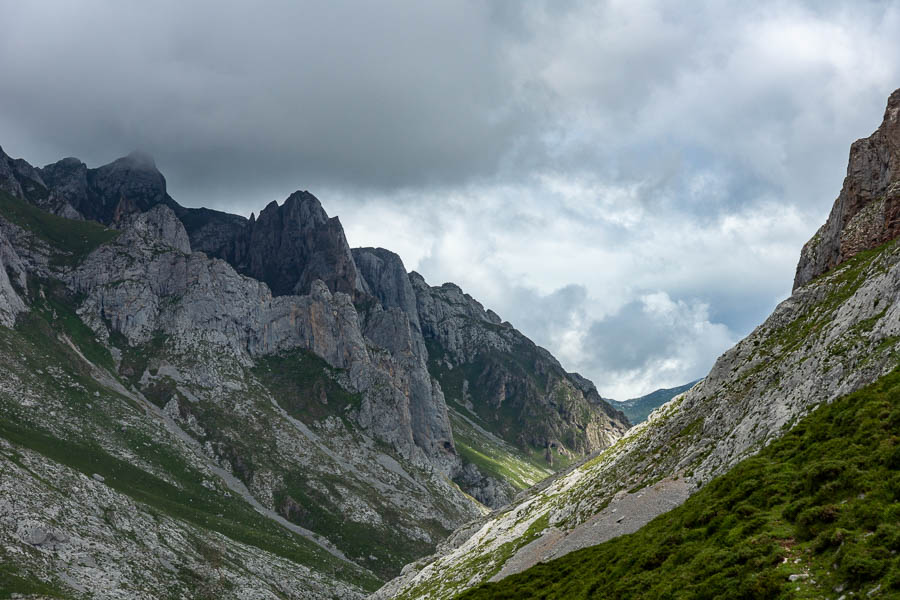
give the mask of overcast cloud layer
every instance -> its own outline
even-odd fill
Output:
[[[567,368],[591,377],[605,396],[622,399],[702,377],[719,354],[758,324],[789,291],[800,246],[824,220],[843,178],[850,143],[878,126],[888,94],[900,85],[900,4],[896,2],[530,2],[294,2],[238,3],[0,2],[5,26],[0,41],[0,143],[7,152],[41,165],[72,154],[95,166],[139,148],[154,155],[176,201],[248,214],[298,188],[311,190],[344,224],[351,244],[389,247],[434,284],[452,280],[555,354]]]

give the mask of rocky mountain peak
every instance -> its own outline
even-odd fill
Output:
[[[281,295],[307,292],[312,281],[320,278],[333,291],[357,295],[367,291],[364,282],[357,272],[343,229],[337,217],[329,218],[318,199],[307,191],[299,191],[292,194],[279,206],[277,202],[272,202],[261,211],[255,222],[248,222],[247,231],[249,235],[245,256],[234,256],[232,260],[242,272],[267,283],[275,295]]]
[[[153,240],[175,249],[185,254],[191,254],[190,241],[184,226],[172,209],[164,205],[157,205],[148,211],[140,213],[131,213],[123,217],[119,225],[123,229],[127,229],[129,234],[137,234],[146,239]]]
[[[866,249],[871,249],[900,236],[900,88],[889,97],[882,124],[870,137],[855,141],[851,147],[847,171],[841,192],[835,202],[827,221],[803,247],[794,282],[794,290]]]

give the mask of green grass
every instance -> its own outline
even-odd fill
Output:
[[[144,412],[126,399],[113,394],[90,377],[90,370],[70,347],[57,338],[57,328],[62,327],[73,338],[77,316],[65,312],[67,305],[45,288],[46,303],[19,317],[14,330],[0,328],[0,348],[18,354],[23,374],[42,383],[43,392],[63,401],[77,416],[69,434],[47,430],[38,421],[32,422],[15,411],[0,407],[0,436],[16,446],[29,449],[89,476],[98,472],[110,487],[149,507],[151,513],[156,512],[207,530],[218,532],[230,538],[326,573],[334,571],[339,578],[372,591],[382,583],[378,579],[341,561],[304,538],[285,529],[257,512],[240,498],[226,496],[203,486],[204,475],[186,463],[173,448],[134,427],[123,428],[102,406],[107,403],[109,409]],[[108,443],[125,448],[136,456],[135,464],[116,458],[94,441],[101,435]],[[57,367],[62,380],[47,375],[48,367]],[[91,338],[80,342],[79,346],[98,343]],[[123,402],[121,407],[113,406],[117,398]],[[136,464],[149,466],[147,471]]]
[[[361,403],[361,394],[350,393],[338,384],[334,378],[339,371],[329,366],[325,360],[309,351],[301,349],[289,351],[264,357],[258,360],[253,370],[254,375],[271,391],[281,407],[285,409],[291,416],[309,424],[331,416],[336,416],[344,421],[345,425],[350,429],[351,425],[345,414],[349,409],[358,409]]]
[[[276,509],[289,520],[325,536],[348,556],[386,580],[398,576],[403,566],[434,551],[434,545],[415,538],[392,525],[404,520],[395,507],[380,502],[378,498],[369,498],[376,505],[385,524],[380,525],[349,520],[335,499],[346,495],[342,488],[351,487],[356,494],[366,497],[367,490],[337,476],[330,477],[319,475],[311,482],[304,473],[295,471],[284,474],[283,485],[274,495]],[[441,539],[452,533],[435,519],[415,523],[426,530],[436,539]]]
[[[0,436],[17,446],[34,451],[52,460],[90,476],[97,473],[103,476],[107,485],[134,500],[173,518],[190,523],[201,528],[216,531],[230,538],[324,572],[334,567],[346,580],[371,590],[378,586],[379,582],[358,572],[312,543],[286,530],[258,513],[249,505],[234,497],[227,497],[201,485],[204,476],[190,467],[169,448],[153,443],[151,439],[136,432],[131,448],[144,459],[172,477],[180,485],[175,485],[129,463],[112,456],[95,443],[60,439],[34,426],[12,421],[0,415]]]
[[[25,575],[14,566],[0,550],[0,599],[6,599],[23,596],[28,597],[37,596],[43,598],[51,598],[67,600],[73,597],[61,586],[45,582],[31,576]]]
[[[510,445],[498,442],[485,435],[469,423],[455,411],[451,410],[450,415],[456,449],[464,461],[475,464],[482,473],[508,482],[520,491],[553,474],[543,463]]]
[[[119,232],[92,221],[81,221],[63,218],[46,212],[27,202],[0,191],[0,214],[13,223],[33,233],[46,242],[57,251],[50,259],[55,264],[73,266],[99,246],[114,239]]]
[[[78,303],[77,298],[58,281],[32,281],[35,292],[30,294],[31,311],[45,321],[50,330],[65,334],[85,357],[94,364],[114,372],[115,366],[111,353],[96,337],[93,331],[80,319],[74,308]]]
[[[457,597],[466,600],[496,599],[673,598],[754,598],[761,599],[838,597],[832,590],[839,585],[847,592],[866,594],[877,585],[882,586],[872,597],[900,597],[900,371],[896,370],[870,386],[818,408],[783,437],[701,489],[682,506],[656,518],[638,532],[540,564],[500,582],[484,584]],[[790,574],[808,575],[805,579],[789,583]]]

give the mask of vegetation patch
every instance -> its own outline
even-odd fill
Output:
[[[251,545],[301,564],[308,565],[322,572],[328,572],[334,567],[344,580],[368,589],[377,588],[378,582],[340,561],[311,542],[286,530],[255,511],[248,503],[202,486],[204,475],[190,467],[170,449],[149,442],[149,438],[137,439],[132,448],[144,459],[171,475],[178,485],[168,482],[129,463],[112,456],[93,442],[64,440],[38,429],[0,416],[0,436],[18,446],[32,450],[52,460],[88,475],[101,474],[106,484],[117,491],[170,517],[190,523],[200,528],[216,531],[234,540]]]
[[[346,413],[350,410],[359,408],[361,404],[361,394],[351,393],[344,389],[335,379],[340,370],[331,367],[325,360],[309,351],[300,348],[259,359],[252,372],[272,393],[279,403],[291,416],[309,424],[333,416],[342,419],[347,427],[351,426]]]
[[[1,550],[0,552],[0,599],[5,599],[29,597],[51,598],[63,600],[67,600],[73,597],[63,586],[46,582],[19,570]]]
[[[900,596],[900,370],[896,370],[870,386],[816,409],[782,438],[714,480],[678,508],[660,516],[634,534],[576,552],[497,582],[485,584],[457,596],[462,599],[585,598],[829,598],[835,589],[877,597]]]
[[[352,484],[339,478],[317,477],[315,485],[299,472],[293,472],[284,477],[284,487],[274,494],[276,509],[286,518],[306,528],[325,536],[354,560],[387,580],[398,575],[403,566],[433,551],[435,546],[425,541],[412,538],[401,529],[392,525],[404,521],[403,516],[393,509],[385,505],[379,505],[378,510],[385,524],[359,522],[348,518],[340,505],[341,488]],[[415,523],[429,532],[434,539],[441,539],[451,533],[435,520]],[[365,490],[355,489],[356,493],[365,497]]]
[[[92,221],[83,221],[68,219],[46,212],[27,202],[0,190],[0,213],[11,222],[31,232],[46,242],[56,251],[51,258],[54,264],[69,266],[77,264],[93,250],[115,238],[119,232]]]
[[[466,421],[458,412],[451,410],[450,415],[456,449],[464,461],[476,465],[482,473],[508,482],[517,489],[521,490],[530,487],[539,481],[551,475],[552,471],[545,466],[538,460],[512,446],[491,438]]]

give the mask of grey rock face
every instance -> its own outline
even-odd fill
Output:
[[[794,282],[794,290],[862,251],[873,248],[900,235],[900,88],[890,95],[882,123],[873,134],[852,144],[848,166],[842,189],[826,222],[803,247]]]
[[[329,218],[317,199],[309,192],[295,192],[281,205],[273,201],[261,212],[258,219],[245,220],[212,211],[197,212],[193,209],[185,209],[182,214],[194,248],[227,261],[240,272],[267,283],[275,295],[301,294],[309,291],[311,283],[319,278],[333,291],[347,293],[356,298],[368,292],[363,280],[358,274],[340,222],[337,217]]]
[[[166,192],[166,180],[158,170],[152,158],[144,154],[136,152],[95,169],[90,169],[78,159],[69,157],[38,170],[48,189],[48,202],[37,204],[46,210],[71,218],[73,214],[108,225],[117,225],[126,214],[143,212],[159,204],[165,204],[173,208],[179,208]]]
[[[412,325],[420,330],[416,295],[402,260],[397,254],[382,248],[353,248],[352,255],[358,270],[368,285],[371,292],[385,308],[399,308],[407,314]]]
[[[444,393],[463,406],[470,400],[478,417],[504,439],[524,450],[545,451],[550,461],[555,453],[571,459],[605,448],[615,442],[629,426],[625,417],[602,399],[592,383],[580,376],[567,373],[550,353],[536,345],[452,283],[431,288],[418,273],[410,273],[409,279],[416,296],[418,313],[423,336],[429,348],[429,362],[434,375],[439,373]],[[453,375],[454,370],[463,374],[462,390],[458,385],[458,376]]]
[[[274,298],[265,284],[238,274],[225,262],[208,258],[201,253],[187,254],[172,244],[184,243],[183,231],[172,225],[171,209],[162,206],[135,219],[114,243],[99,248],[70,277],[74,290],[87,295],[82,307],[83,317],[102,330],[107,322],[134,345],[147,343],[155,332],[181,337],[186,344],[202,341],[231,348],[234,352],[248,356],[257,356],[298,347],[310,349],[336,367],[345,368],[354,362],[365,360],[366,351],[353,306],[345,294],[334,295],[320,282],[313,285],[309,295]],[[159,233],[175,236],[171,239],[157,237]]]
[[[0,191],[4,191],[15,197],[32,201],[45,199],[47,195],[47,190],[39,172],[24,160],[11,158],[0,149]]]
[[[485,475],[473,464],[468,463],[457,473],[454,479],[462,488],[486,506],[499,508],[508,505],[515,495],[515,490],[510,484]]]
[[[20,290],[24,290],[26,285],[24,269],[15,250],[5,236],[2,229],[0,229],[0,325],[12,327],[18,314],[26,310],[26,306],[14,287],[14,283]],[[13,275],[12,281],[9,274]]]
[[[331,292],[321,280],[312,281],[308,295],[274,297],[266,284],[239,274],[224,261],[208,258],[202,253],[187,254],[190,248],[182,226],[169,207],[160,206],[127,221],[125,230],[114,242],[98,249],[68,278],[73,290],[86,296],[79,311],[82,318],[105,338],[109,328],[125,336],[131,345],[147,344],[155,335],[171,336],[184,349],[204,343],[227,349],[248,364],[256,357],[297,348],[310,350],[336,368],[348,369],[352,386],[366,397],[357,419],[377,437],[394,446],[404,456],[423,465],[432,464],[449,473],[456,460],[446,408],[439,390],[434,389],[423,358],[411,350],[414,345],[407,315],[396,309],[371,315],[364,329],[349,295]]]
[[[41,175],[49,191],[48,203],[37,204],[46,210],[67,218],[83,218],[74,206],[82,206],[87,204],[89,195],[88,178],[88,169],[86,165],[75,157],[69,157],[47,166],[40,170]]]
[[[134,213],[125,217],[123,223],[133,236],[138,236],[151,242],[156,241],[166,244],[177,250],[186,254],[191,254],[190,240],[182,223],[168,206],[158,205],[148,211],[141,213]]]

